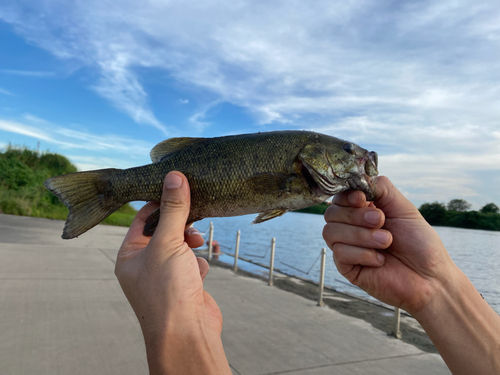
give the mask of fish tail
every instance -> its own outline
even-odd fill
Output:
[[[55,195],[68,207],[69,212],[62,235],[62,239],[70,239],[78,236],[95,226],[127,202],[117,201],[116,197],[113,193],[112,185],[110,179],[113,175],[120,171],[119,169],[103,169],[101,170],[74,173],[57,176],[47,179],[44,183],[45,187]]]

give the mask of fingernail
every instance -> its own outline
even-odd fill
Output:
[[[200,232],[195,228],[191,227],[187,229],[186,232],[189,235],[193,235],[200,234]]]
[[[348,197],[348,202],[354,205],[356,205],[357,204],[359,200],[359,196],[357,191],[353,191],[355,192],[350,193]]]
[[[175,189],[181,187],[182,183],[182,178],[178,175],[174,173],[169,173],[171,174],[168,174],[165,180],[165,185],[166,189]]]
[[[385,231],[381,230],[378,230],[374,232],[373,235],[374,240],[383,245],[387,244],[389,241],[389,233]]]
[[[382,253],[378,252],[377,253],[377,257],[378,261],[382,264],[384,263],[385,257]]]
[[[369,224],[376,225],[380,223],[380,213],[377,211],[370,211],[366,213],[365,213],[364,217],[365,221],[369,223]]]

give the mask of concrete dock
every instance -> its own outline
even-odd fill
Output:
[[[0,372],[7,375],[68,374],[147,374],[147,367],[144,344],[138,322],[114,275],[114,263],[117,251],[128,228],[100,225],[75,240],[65,241],[60,238],[64,222],[0,214]],[[212,267],[205,281],[205,287],[218,303],[224,317],[223,340],[225,351],[234,374],[426,374],[450,374],[440,355],[424,352],[413,346],[391,337],[362,320],[343,315],[327,307],[317,307],[315,302],[268,285],[259,279],[244,277],[222,268]]]

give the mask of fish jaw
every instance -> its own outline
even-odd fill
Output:
[[[355,173],[347,180],[350,187],[350,189],[363,191],[365,193],[367,201],[372,201],[376,199],[376,182],[378,174],[377,165],[378,167],[378,156],[376,152],[370,151],[372,152],[365,151],[364,156],[359,160]]]

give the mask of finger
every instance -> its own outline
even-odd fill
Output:
[[[184,242],[184,231],[190,208],[190,195],[188,182],[185,176],[179,172],[171,172],[165,177],[160,205],[160,217],[158,225],[154,235],[153,239],[169,245],[170,248],[179,248]]]
[[[198,264],[200,271],[200,275],[202,279],[203,282],[205,278],[209,271],[210,267],[206,259],[199,257],[197,257]]]
[[[190,248],[196,248],[201,246],[205,243],[203,238],[197,229],[192,227],[190,227],[185,230],[184,235],[185,242],[187,243]]]
[[[342,223],[371,228],[380,228],[384,225],[385,217],[384,212],[374,207],[345,207],[334,204],[327,209],[324,215],[325,220],[327,223],[332,222]]]
[[[329,248],[332,249],[335,244],[338,243],[365,248],[384,249],[389,247],[393,240],[392,235],[389,231],[382,229],[372,229],[341,223],[329,223],[324,226],[323,233],[323,237]]]
[[[158,206],[158,202],[149,202],[141,208],[138,212],[133,220],[131,225],[125,237],[120,249],[127,249],[131,247],[138,248],[146,246],[150,242],[150,237],[144,236],[143,231],[146,219],[152,211],[154,211]]]
[[[344,275],[346,269],[351,269],[353,265],[358,265],[372,267],[379,267],[384,264],[385,258],[383,254],[374,249],[364,248],[338,243],[333,246],[332,252],[334,260],[340,273]]]
[[[367,205],[366,198],[365,194],[358,190],[350,190],[335,195],[332,201],[333,204],[341,206],[349,207],[363,207]]]
[[[364,267],[377,268],[383,266],[385,262],[385,258],[383,254],[373,249],[361,248],[338,243],[333,248],[333,258],[336,266],[340,274],[343,276],[353,284],[358,286],[358,279],[360,274]]]

